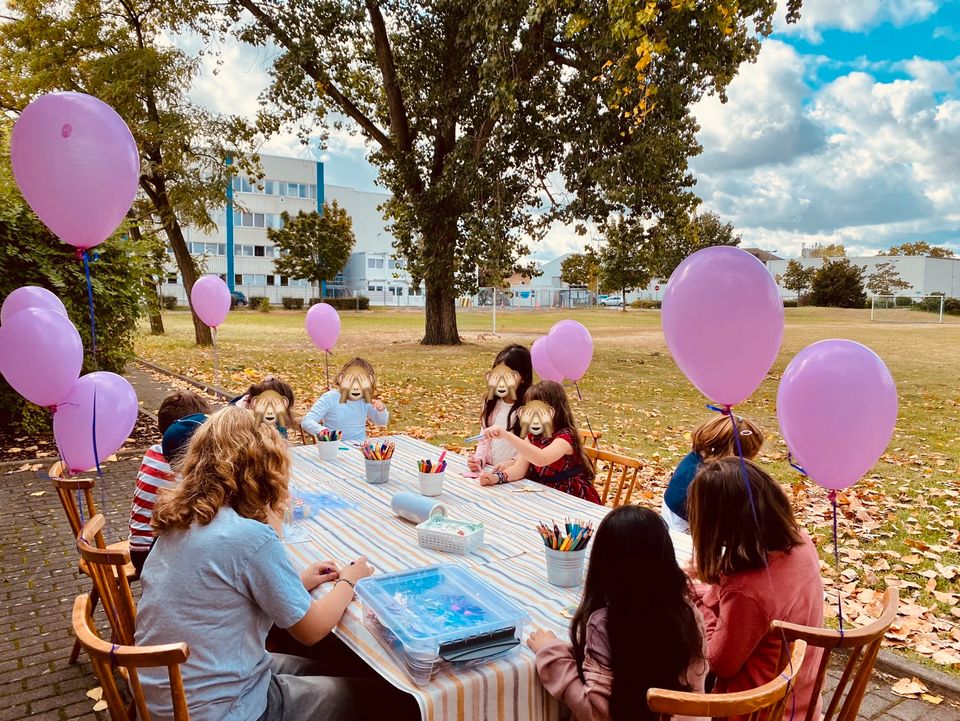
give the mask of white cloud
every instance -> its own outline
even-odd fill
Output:
[[[705,153],[692,164],[706,208],[715,210],[736,226],[748,244],[795,254],[804,242],[843,242],[860,251],[880,249],[905,240],[931,237],[960,250],[960,224],[956,214],[960,199],[960,101],[950,95],[956,91],[956,61],[937,62],[914,58],[894,67],[910,77],[883,82],[855,69],[814,91],[802,81],[809,67],[824,63],[822,58],[801,56],[783,43],[767,41],[755,66],[748,67],[731,83],[729,104],[707,102],[696,108]]]
[[[934,14],[942,4],[943,0],[804,0],[799,23],[787,24],[782,13],[774,20],[775,31],[790,35],[799,36],[811,42],[818,43],[822,41],[823,30],[837,29],[852,32],[863,32],[886,22],[901,26],[924,20]]]

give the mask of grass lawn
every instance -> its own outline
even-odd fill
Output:
[[[943,670],[960,674],[960,452],[960,320],[947,316],[943,325],[916,322],[870,323],[868,310],[787,309],[785,338],[779,359],[755,396],[737,409],[762,425],[768,437],[760,460],[784,483],[790,484],[796,507],[822,551],[825,581],[844,598],[844,618],[859,624],[878,612],[879,592],[888,582],[899,583],[903,612],[888,640]],[[603,433],[601,445],[637,456],[648,463],[641,502],[659,508],[662,491],[676,462],[689,450],[689,432],[710,414],[704,400],[675,366],[663,341],[658,311],[600,309],[576,311],[498,311],[496,336],[491,333],[490,311],[464,310],[458,317],[464,344],[453,348],[422,347],[423,312],[398,310],[341,313],[343,333],[331,361],[331,374],[353,355],[365,355],[377,369],[380,394],[392,413],[389,431],[410,433],[459,450],[463,440],[479,431],[480,398],[485,389],[483,376],[498,349],[509,341],[529,344],[558,320],[570,316],[586,324],[596,343],[593,364],[580,385],[585,400],[572,402],[583,429],[588,416],[594,429]],[[901,400],[898,428],[885,456],[868,477],[841,495],[841,575],[834,570],[826,492],[803,480],[786,464],[786,448],[777,431],[774,400],[780,374],[791,358],[807,344],[826,338],[849,338],[870,346],[884,359],[896,379]],[[296,389],[300,414],[326,389],[323,358],[303,332],[304,311],[274,311],[268,314],[244,310],[233,312],[219,332],[219,385],[238,392],[268,372],[284,378]],[[165,312],[166,336],[149,336],[145,325],[137,347],[141,356],[194,377],[212,381],[212,352],[192,345],[192,325],[185,311]],[[898,318],[915,322],[924,316],[903,310]]]

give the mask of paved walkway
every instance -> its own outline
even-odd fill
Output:
[[[46,464],[38,471],[0,471],[0,676],[0,721],[29,718],[39,721],[81,719],[107,721],[107,713],[94,713],[85,692],[99,685],[84,654],[74,667],[66,663],[74,640],[70,630],[70,616],[75,596],[90,589],[90,582],[77,573],[77,554],[64,513],[44,471]],[[889,691],[893,679],[875,676],[858,718],[871,721],[960,721],[960,705],[946,700],[939,706],[898,698]],[[123,458],[105,466],[104,478],[95,491],[96,503],[109,519],[105,534],[109,542],[125,536],[131,490],[140,458]],[[130,374],[146,410],[154,411],[167,390],[143,371]],[[828,683],[831,690],[839,673],[831,670]],[[97,610],[104,628],[107,622]]]

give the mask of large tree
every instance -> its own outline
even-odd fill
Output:
[[[600,268],[599,277],[600,288],[605,291],[619,291],[623,302],[622,309],[626,311],[626,293],[631,290],[647,287],[653,277],[653,257],[647,231],[638,223],[632,222],[628,219],[619,219],[608,224],[606,241],[599,255]]]
[[[0,107],[17,112],[42,93],[65,90],[86,92],[111,105],[128,124],[140,150],[142,172],[139,184],[143,195],[133,207],[133,226],[143,228],[145,236],[158,227],[172,249],[188,295],[200,273],[184,239],[183,226],[190,225],[205,231],[216,228],[210,211],[224,206],[227,182],[239,166],[256,175],[228,138],[245,144],[252,137],[245,124],[236,119],[219,117],[189,101],[188,94],[198,71],[198,61],[171,45],[165,31],[179,29],[184,19],[182,6],[138,0],[77,0],[66,3],[53,0],[8,0],[0,35]],[[196,343],[210,344],[210,329],[194,315]],[[225,161],[229,155],[235,160],[229,167]]]
[[[837,259],[826,259],[821,267],[817,269],[814,275],[811,288],[811,302],[816,306],[855,308],[863,308],[866,301],[866,294],[864,288],[864,268],[851,263],[846,257]]]
[[[274,262],[274,267],[277,272],[293,278],[308,280],[319,285],[324,281],[331,280],[345,267],[356,241],[352,226],[352,220],[346,211],[334,200],[332,204],[324,203],[322,214],[315,211],[308,213],[301,212],[292,218],[285,212],[281,214],[284,226],[280,229],[268,229],[268,237],[282,253]]]
[[[932,246],[925,241],[918,241],[916,242],[908,242],[893,246],[886,251],[882,251],[877,255],[886,256],[926,256],[934,258],[951,258],[955,255],[953,250],[940,246]]]
[[[873,273],[868,276],[866,286],[869,291],[875,295],[892,295],[900,290],[904,290],[911,287],[910,283],[902,279],[893,262],[878,263]]]
[[[817,270],[814,266],[806,267],[795,259],[791,259],[788,263],[785,271],[782,277],[782,283],[784,287],[797,293],[797,303],[800,304],[802,293],[806,290],[810,288]]]
[[[811,258],[831,258],[846,257],[846,250],[844,245],[840,243],[824,244],[816,244],[811,250],[809,254]]]
[[[361,133],[369,142],[371,160],[379,167],[379,181],[393,193],[385,207],[397,245],[415,282],[423,280],[427,293],[425,344],[458,344],[456,296],[476,287],[476,267],[505,276],[554,221],[607,223],[614,214],[630,213],[649,218],[686,214],[696,205],[686,161],[700,150],[690,106],[706,94],[723,91],[742,63],[756,58],[760,36],[769,32],[776,0],[702,2],[667,0],[645,3],[602,0],[439,0],[225,0],[183,0],[177,6],[193,8],[200,31],[226,30],[255,45],[276,46],[272,86],[265,92],[261,129],[273,130],[288,122],[300,123],[306,136],[332,117]],[[559,191],[569,195],[569,202],[553,202]]]
[[[598,283],[599,265],[600,260],[596,250],[588,246],[584,253],[571,254],[561,262],[561,281],[569,285],[584,287],[596,292]]]
[[[694,215],[688,218],[671,219],[660,223],[650,231],[650,247],[652,270],[660,278],[667,279],[684,258],[697,251],[712,246],[737,246],[741,241],[740,235],[735,232],[732,224],[723,222],[717,213],[707,212]]]

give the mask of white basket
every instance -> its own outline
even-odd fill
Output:
[[[449,519],[439,515],[435,515],[417,526],[418,542],[422,548],[464,554],[474,550],[483,543],[484,527],[482,523],[478,523]]]

